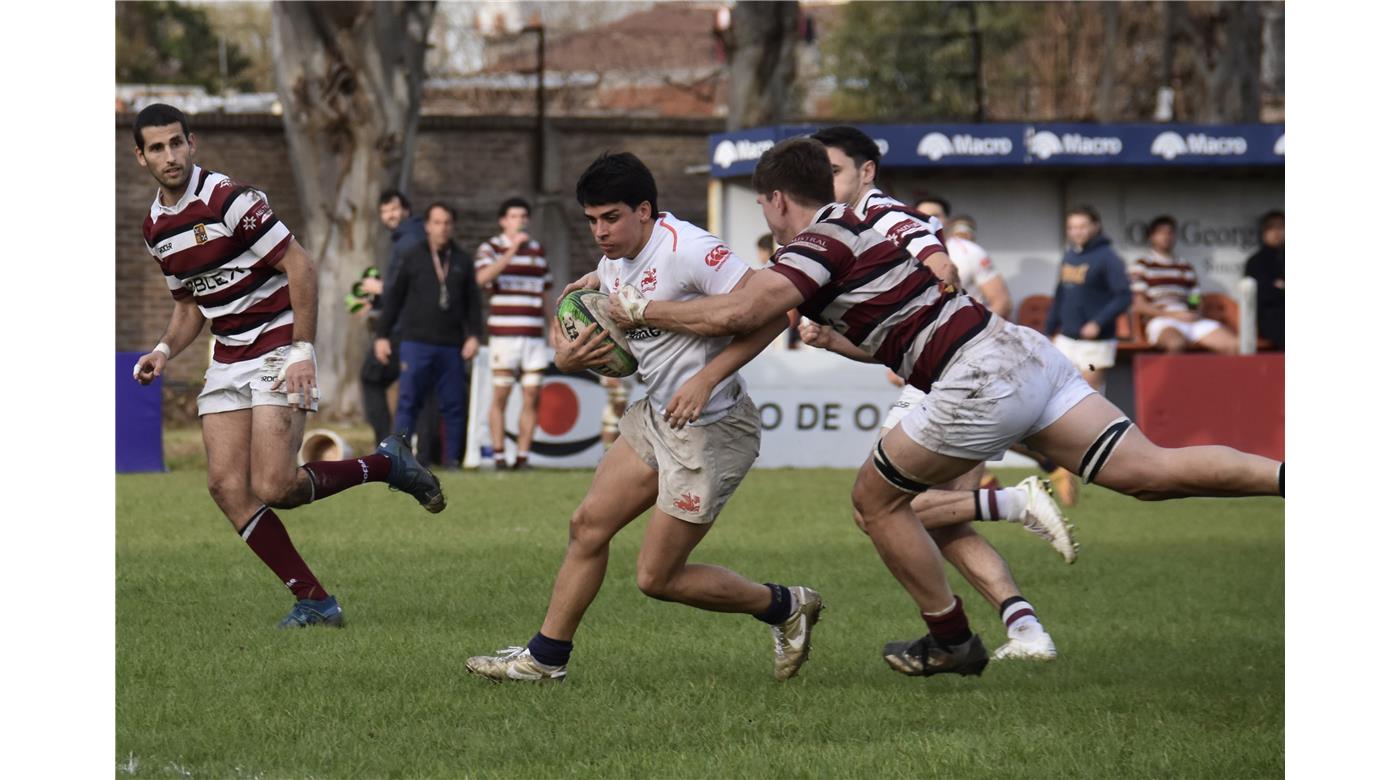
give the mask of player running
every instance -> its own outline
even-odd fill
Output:
[[[980,674],[989,660],[944,575],[935,546],[911,508],[911,500],[931,486],[952,480],[1022,440],[1090,481],[1147,501],[1192,496],[1283,495],[1283,463],[1221,446],[1157,448],[1111,402],[1091,389],[1065,357],[1037,332],[1005,321],[937,277],[844,204],[834,201],[830,162],[820,141],[793,137],[764,152],[752,177],[767,224],[783,247],[770,267],[730,294],[683,302],[647,300],[629,285],[611,300],[608,313],[621,325],[708,336],[748,333],[794,305],[816,322],[830,325],[863,352],[863,360],[882,363],[929,395],[880,441],[858,474],[852,496],[855,512],[887,567],[916,602],[930,633],[915,640],[887,644],[883,654],[890,667],[908,675]]]
[[[947,559],[998,612],[1007,630],[1007,641],[993,653],[993,659],[1055,660],[1056,647],[1031,603],[1020,590],[1004,557],[970,525],[970,521],[1008,521],[1017,523],[1049,542],[1067,562],[1073,562],[1078,554],[1070,526],[1039,479],[1032,477],[1009,489],[981,488],[985,465],[981,463],[968,472],[916,497],[911,507]],[[970,269],[955,261],[946,250],[939,220],[920,213],[876,188],[880,151],[873,139],[857,128],[843,125],[821,129],[810,137],[824,144],[830,162],[835,197],[853,210],[857,217],[942,276],[946,274],[972,280],[981,267],[975,260]],[[861,360],[861,353],[828,326],[804,325],[802,335],[807,343]],[[882,425],[881,438],[923,399],[924,391],[907,384]],[[997,300],[1009,311],[1009,295]]]
[[[689,563],[689,557],[758,456],[761,420],[736,370],[763,350],[787,325],[785,310],[769,318],[751,333],[734,340],[727,336],[701,337],[638,327],[626,334],[649,395],[628,407],[620,422],[621,438],[603,454],[590,489],[571,518],[568,545],[542,627],[526,645],[467,659],[467,670],[493,680],[563,680],[580,622],[604,580],[611,538],[648,507],[652,508],[637,563],[636,584],[647,596],[712,611],[750,614],[771,627],[775,647],[774,676],[781,681],[796,674],[811,650],[811,631],[824,607],[819,593],[808,588],[755,583],[719,566]],[[740,290],[755,274],[717,238],[669,213],[657,212],[657,189],[651,172],[631,153],[599,156],[577,181],[577,197],[603,256],[597,269],[563,290],[633,287],[655,301],[681,301]],[[571,342],[555,324],[556,366],[567,373],[605,364],[610,349],[605,332],[590,324]]]
[[[388,482],[391,488],[411,493],[429,512],[440,512],[446,504],[437,481],[396,437],[387,438],[374,454],[355,459],[295,465],[308,411],[315,411],[319,400],[313,344],[316,334],[317,281],[313,263],[259,191],[195,164],[195,139],[182,112],[166,104],[154,104],[140,111],[133,129],[137,160],[160,185],[142,229],[145,244],[163,273],[176,304],[170,322],[156,347],[133,366],[133,378],[146,385],[162,374],[168,361],[191,344],[209,320],[215,342],[212,362],[197,402],[208,461],[208,488],[213,499],[241,537],[298,599],[289,613],[277,627],[343,626],[343,609],[302,560],[274,509],[293,508],[367,482]]]

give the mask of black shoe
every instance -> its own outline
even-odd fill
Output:
[[[938,644],[931,634],[912,641],[887,643],[882,654],[889,666],[900,673],[912,676],[929,676],[941,673],[953,673],[980,676],[989,662],[989,656],[979,637],[974,634],[968,641],[946,648]]]
[[[438,479],[418,461],[401,437],[393,435],[381,442],[376,452],[389,458],[391,466],[388,482],[392,489],[410,493],[430,513],[439,513],[445,508],[446,502]]]
[[[530,471],[534,468],[529,461],[523,460],[517,460],[514,464],[512,468],[513,471]]]

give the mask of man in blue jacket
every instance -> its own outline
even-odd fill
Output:
[[[1132,294],[1124,263],[1111,246],[1110,240],[1101,234],[1101,222],[1097,212],[1092,206],[1082,205],[1067,212],[1066,233],[1070,245],[1063,257],[1053,304],[1046,322],[1046,334],[1052,337],[1054,345],[1067,356],[1094,389],[1102,393],[1106,380],[1107,370],[1114,365],[1117,347],[1116,320],[1132,303]]]
[[[372,330],[382,312],[383,293],[391,284],[399,269],[402,258],[408,251],[427,241],[422,218],[411,213],[411,205],[406,195],[394,188],[382,192],[379,199],[379,211],[381,222],[391,233],[391,251],[380,278],[367,278],[361,281],[362,288],[372,296],[371,323]],[[381,363],[375,358],[372,343],[361,369],[362,398],[366,418],[373,428],[376,441],[381,441],[392,432],[393,417],[387,399],[387,391],[399,377],[399,365],[396,334],[394,340],[394,353],[388,363]],[[435,412],[420,428],[420,439],[424,430],[435,430],[437,424]],[[436,403],[430,399],[426,408],[436,411]]]

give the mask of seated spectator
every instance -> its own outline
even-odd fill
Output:
[[[1196,273],[1190,263],[1174,256],[1177,223],[1172,216],[1159,216],[1150,223],[1148,229],[1149,254],[1135,261],[1130,271],[1131,287],[1134,295],[1133,310],[1149,318],[1145,328],[1147,340],[1155,346],[1168,352],[1177,353],[1193,347],[1200,347],[1220,354],[1236,354],[1239,350],[1237,336],[1219,322],[1201,317],[1199,313],[1200,290]]]
[[[1270,211],[1261,218],[1259,225],[1260,249],[1248,258],[1245,268],[1245,274],[1253,278],[1257,285],[1257,313],[1258,335],[1261,340],[1267,340],[1273,348],[1282,350],[1284,346],[1284,213],[1280,211]]]
[[[1117,318],[1132,304],[1132,294],[1123,262],[1113,249],[1110,240],[1102,234],[1101,221],[1094,207],[1083,205],[1070,210],[1066,218],[1066,233],[1069,245],[1063,256],[1053,303],[1046,321],[1046,333],[1079,370],[1087,382],[1099,392],[1105,387],[1108,369],[1114,365],[1117,351],[1116,328]]]

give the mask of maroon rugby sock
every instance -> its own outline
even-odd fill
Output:
[[[307,464],[302,467],[310,476],[313,490],[311,501],[323,499],[349,488],[368,482],[380,482],[387,481],[390,469],[388,457],[382,454],[372,454],[358,458],[339,461],[320,461]]]
[[[262,507],[252,518],[240,534],[246,543],[292,592],[297,599],[324,600],[328,595],[293,545],[283,524],[270,507]]]
[[[972,635],[967,618],[963,609],[961,599],[955,596],[953,607],[946,612],[938,615],[932,615],[928,613],[921,614],[931,634],[938,643],[946,648],[955,645],[968,641]]]

